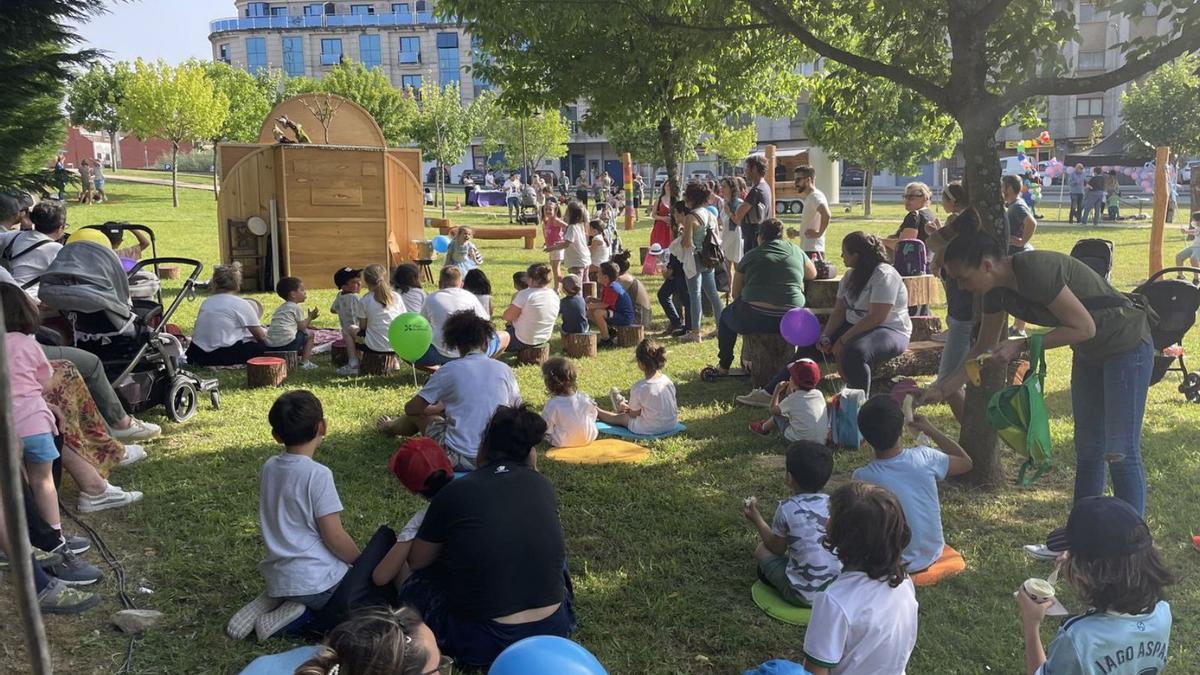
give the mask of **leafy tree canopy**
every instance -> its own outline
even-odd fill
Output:
[[[492,105],[481,130],[483,137],[483,151],[489,155],[503,148],[507,168],[519,167],[526,159],[535,169],[546,159],[560,158],[566,154],[570,133],[568,125],[558,109],[541,110],[528,114],[511,114],[497,105]]]
[[[275,91],[268,80],[254,76],[242,69],[218,61],[202,63],[216,91],[223,95],[229,103],[228,112],[215,140],[227,142],[244,143],[256,142],[263,121],[273,107]]]
[[[1200,57],[1193,55],[1180,58],[1160,68],[1140,83],[1132,83],[1122,97],[1124,123],[1141,139],[1154,146],[1168,145],[1176,155],[1193,156],[1200,153]]]
[[[416,116],[418,107],[414,97],[392,86],[382,69],[367,69],[363,64],[355,62],[343,62],[332,68],[320,81],[305,77],[292,77],[285,80],[282,89],[282,98],[288,98],[297,94],[321,92],[339,95],[360,105],[376,119],[389,145],[396,146],[409,142],[412,138],[409,128]]]

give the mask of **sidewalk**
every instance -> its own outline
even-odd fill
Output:
[[[161,179],[140,177],[109,173],[105,175],[106,180],[111,181],[120,181],[171,187],[171,181],[168,179]],[[210,184],[203,184],[184,182],[178,182],[177,185],[180,188],[214,191],[214,187]]]

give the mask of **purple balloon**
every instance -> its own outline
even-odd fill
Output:
[[[819,340],[821,333],[821,327],[818,318],[810,310],[803,308],[795,308],[790,310],[785,314],[780,323],[780,333],[788,343],[798,347],[808,347],[814,345]]]

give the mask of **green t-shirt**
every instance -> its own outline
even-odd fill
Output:
[[[761,245],[746,253],[737,264],[737,271],[743,276],[743,285],[740,298],[747,302],[756,302],[785,307],[801,307],[805,306],[804,285],[805,255],[800,248],[782,239],[778,239]]]
[[[1087,265],[1067,255],[1051,251],[1026,251],[1013,256],[1012,263],[1018,289],[996,288],[985,294],[983,304],[985,313],[1005,311],[1015,317],[1040,326],[1055,327],[1060,323],[1048,307],[1065,286],[1086,306],[1088,302],[1111,298],[1124,299],[1123,295]],[[1089,310],[1096,327],[1095,337],[1072,346],[1078,356],[1091,361],[1132,349],[1142,341],[1151,342],[1150,328],[1144,311],[1126,302],[1123,306]]]

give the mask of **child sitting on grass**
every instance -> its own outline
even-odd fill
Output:
[[[463,288],[475,296],[484,310],[488,317],[493,316],[492,305],[492,289],[490,281],[484,272],[480,269],[476,268],[467,272],[463,279]]]
[[[455,479],[454,471],[446,454],[436,442],[424,437],[414,437],[405,441],[389,461],[389,470],[412,493],[431,501],[440,489]],[[372,571],[372,582],[378,586],[394,583],[397,587],[412,573],[406,563],[410,548],[423,521],[428,507],[424,506],[416,512],[397,534],[395,543],[384,558]]]
[[[267,554],[258,567],[266,582],[266,591],[236,613],[227,626],[228,635],[240,640],[253,631],[264,641],[300,617],[307,607],[315,612],[324,608],[359,554],[359,548],[343,527],[340,514],[343,509],[330,469],[312,459],[328,432],[321,402],[310,391],[296,390],[283,393],[272,405],[268,416],[274,439],[284,446],[284,450],[266,461],[260,473],[259,521]]]
[[[318,367],[310,360],[314,342],[308,332],[309,325],[319,314],[319,309],[311,308],[306,314],[301,304],[306,300],[307,296],[302,280],[297,277],[284,277],[276,284],[276,292],[285,302],[275,310],[267,331],[266,344],[270,350],[300,352],[301,369],[310,370]]]
[[[820,492],[832,474],[833,459],[831,450],[822,443],[804,440],[792,443],[787,450],[785,482],[792,494],[788,499],[780,501],[769,527],[758,511],[756,497],[749,497],[743,507],[743,515],[757,530],[762,541],[754,551],[759,579],[771,587],[790,605],[811,607],[813,597],[836,579],[841,569],[840,560],[821,545],[829,515],[829,497]]]
[[[343,341],[346,346],[348,363],[335,371],[339,375],[353,375],[358,373],[359,366],[358,331],[359,294],[362,285],[361,270],[346,266],[340,269],[333,276],[334,285],[339,288],[339,293],[330,307],[330,312],[338,317]]]
[[[614,387],[610,394],[615,413],[598,409],[598,418],[607,424],[625,427],[637,434],[650,435],[671,431],[678,423],[678,415],[675,386],[668,376],[662,371],[667,362],[666,349],[654,340],[648,338],[642,340],[637,347],[635,354],[638,366],[645,376],[631,387],[630,398],[627,402]]]
[[[564,295],[560,301],[560,309],[559,313],[562,320],[562,334],[580,334],[589,332],[586,303],[581,293],[582,281],[578,274],[568,274],[562,280],[562,286]]]
[[[393,289],[399,294],[406,312],[415,313],[421,313],[427,294],[423,289],[420,279],[420,271],[415,263],[403,263],[394,269],[391,282]]]
[[[452,240],[445,254],[444,266],[457,266],[465,274],[483,263],[483,258],[478,249],[472,241],[473,231],[470,227],[460,226],[456,229]]]
[[[888,396],[879,395],[870,399],[859,412],[858,423],[862,436],[874,449],[874,458],[866,465],[853,472],[853,479],[877,484],[891,491],[901,503],[912,537],[903,552],[903,563],[910,574],[925,570],[941,557],[945,546],[940,511],[937,481],[969,472],[974,463],[960,445],[937,429],[923,415],[915,415],[909,426],[914,432],[926,434],[942,450],[921,446],[906,449],[900,446],[905,419],[901,406]]]
[[[788,441],[809,441],[824,444],[829,436],[829,421],[826,402],[823,393],[816,389],[821,377],[819,366],[815,361],[806,358],[797,360],[788,366],[790,378],[776,387],[768,408],[772,416],[767,419],[749,423],[750,430],[765,437],[777,429],[782,429],[784,438]]]
[[[829,504],[830,513],[822,545],[840,559],[842,570],[837,579],[813,597],[813,611],[804,639],[805,667],[814,675],[870,675],[903,673],[917,638],[918,610],[914,585],[905,573],[900,554],[909,542],[910,534],[900,502],[885,488],[859,481],[853,481],[834,491]]]
[[[573,447],[586,445],[597,439],[598,433],[596,425],[598,407],[591,398],[577,389],[577,370],[572,360],[555,356],[542,364],[542,374],[547,391],[552,395],[543,408],[542,416],[547,425],[547,439],[552,447]]]
[[[1064,620],[1047,653],[1043,648],[1039,628],[1053,600],[1036,601],[1023,587],[1015,593],[1022,614],[1027,674],[1100,673],[1107,675],[1144,675],[1164,672],[1173,617],[1162,589],[1174,581],[1153,543],[1148,527],[1132,506],[1117,498],[1101,496],[1082,498],[1074,504],[1066,526],[1052,533],[1047,545],[1051,550],[1066,551],[1058,558],[1068,583],[1087,604],[1087,612]]]

